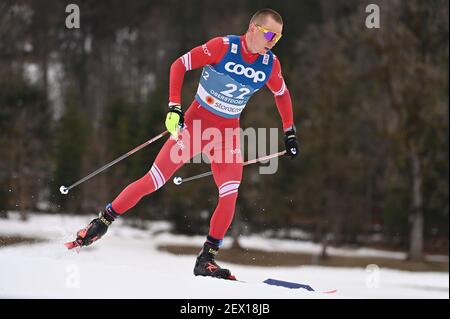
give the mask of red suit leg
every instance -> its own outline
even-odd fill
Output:
[[[238,194],[238,189],[242,178],[243,162],[240,152],[239,139],[239,134],[234,139],[234,141],[231,146],[222,146],[220,155],[216,158],[212,155],[212,162],[211,166],[214,179],[218,189],[218,204],[211,218],[209,236],[217,240],[221,241],[224,237],[234,217],[235,207]]]
[[[180,135],[177,141],[170,137],[162,147],[149,171],[144,176],[128,185],[112,202],[112,209],[118,214],[122,214],[137,204],[141,198],[161,188],[180,167],[201,151],[192,147],[192,115],[193,107],[186,112],[185,121],[186,127]]]

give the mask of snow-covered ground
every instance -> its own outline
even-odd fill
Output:
[[[44,242],[32,244],[19,244],[0,247],[0,298],[140,298],[163,299],[249,299],[360,298],[449,298],[449,274],[445,272],[411,272],[380,268],[373,265],[366,268],[337,268],[313,266],[285,267],[262,267],[237,265],[218,261],[223,267],[229,267],[237,277],[246,283],[193,276],[192,272],[195,256],[182,255],[178,256],[156,249],[161,244],[195,245],[202,246],[204,236],[193,237],[174,235],[169,232],[170,225],[163,222],[150,222],[148,230],[140,230],[124,225],[123,220],[116,221],[104,238],[78,253],[66,250],[62,243],[73,239],[74,233],[88,223],[95,216],[71,216],[32,214],[28,222],[21,222],[13,212],[10,219],[0,221],[0,236],[16,236],[43,238]],[[321,247],[308,242],[276,240],[252,236],[242,238],[241,243],[244,247],[269,250],[318,253]],[[403,258],[404,254],[367,249],[351,250],[330,248],[330,254],[334,255]],[[312,293],[302,289],[291,289],[267,285],[261,282],[269,278],[306,284],[319,291],[338,289],[335,294]],[[433,256],[434,260],[448,259],[448,256]],[[225,247],[230,244],[232,240],[225,240]]]

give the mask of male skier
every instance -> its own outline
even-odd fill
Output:
[[[191,158],[201,152],[210,158],[214,180],[218,188],[218,203],[210,221],[210,229],[202,249],[197,257],[194,269],[194,275],[209,276],[226,279],[234,279],[229,270],[222,268],[214,261],[224,237],[233,219],[238,190],[242,176],[242,158],[240,153],[239,136],[226,137],[226,129],[239,129],[239,116],[251,96],[265,84],[272,92],[282,120],[287,154],[294,158],[298,155],[298,149],[290,95],[282,76],[280,61],[271,51],[282,35],[283,20],[278,13],[270,9],[262,9],[254,14],[244,35],[217,37],[200,46],[196,47],[173,62],[170,71],[169,106],[165,124],[172,136],[164,144],[147,174],[130,184],[85,228],[78,232],[76,242],[83,246],[88,246],[103,236],[113,221],[138,203],[140,199],[162,187],[175,171]],[[184,115],[181,105],[181,91],[185,72],[203,66],[203,70],[194,100]],[[222,138],[219,142],[208,140],[202,140],[199,145],[195,145],[194,127],[201,127],[200,133],[212,128],[221,133]]]

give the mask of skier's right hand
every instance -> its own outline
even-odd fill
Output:
[[[77,237],[76,242],[81,246],[87,246],[99,239],[107,232],[108,227],[112,222],[114,220],[103,212],[101,212],[98,218],[91,221],[88,226],[82,229],[77,232]]]
[[[285,131],[285,141],[286,153],[292,158],[290,159],[294,159],[298,156],[299,150],[299,148],[296,137],[296,130],[294,125],[293,124],[290,128]]]
[[[178,131],[182,130],[184,126],[184,116],[181,106],[181,105],[178,104],[174,105],[169,105],[169,109],[166,117],[165,124],[167,129],[172,136],[176,139],[178,139]]]

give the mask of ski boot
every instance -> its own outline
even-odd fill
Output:
[[[84,246],[89,246],[94,242],[99,239],[107,232],[108,228],[111,224],[119,215],[115,213],[112,208],[110,203],[105,209],[105,210],[100,212],[98,218],[94,219],[84,228],[78,231],[77,234],[76,240],[72,242],[65,243],[65,245],[69,250],[77,247]]]
[[[236,280],[235,276],[231,275],[230,270],[222,268],[215,262],[215,257],[218,252],[218,248],[207,242],[205,242],[204,246],[197,257],[194,269],[194,276],[209,276],[224,279],[232,280]]]

